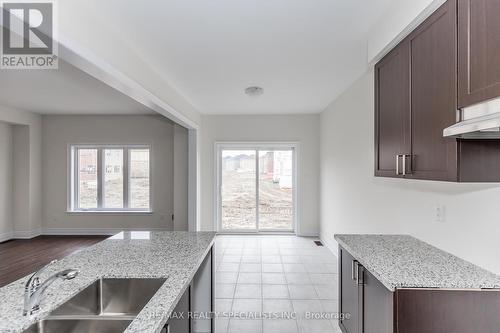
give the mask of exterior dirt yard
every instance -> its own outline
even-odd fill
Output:
[[[255,176],[255,172],[251,170],[247,171],[237,170],[239,171],[224,171],[222,182],[222,225],[224,229],[255,229],[256,214],[255,199],[255,189],[256,185]],[[259,229],[270,229],[291,230],[293,227],[293,190],[290,188],[281,188],[279,184],[270,179],[265,178],[261,176],[259,187]]]

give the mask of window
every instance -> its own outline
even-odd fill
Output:
[[[116,145],[72,145],[70,150],[71,162],[71,186],[70,211],[77,212],[108,212],[151,212],[151,178],[150,147],[143,145],[122,146]]]

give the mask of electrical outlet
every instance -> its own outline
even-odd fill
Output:
[[[446,206],[441,204],[436,204],[435,207],[435,221],[437,222],[444,223],[446,220]]]

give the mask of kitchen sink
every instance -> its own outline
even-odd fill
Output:
[[[23,332],[30,333],[59,333],[63,332],[86,333],[91,332],[96,333],[123,332],[128,327],[132,320],[96,319],[45,319],[33,325]]]
[[[116,316],[126,316],[135,317],[149,301],[167,279],[135,279],[137,278],[125,279],[103,278],[96,281],[51,313],[50,316],[69,316],[82,315],[86,316],[90,315],[105,316],[109,315]]]
[[[127,278],[100,278],[65,303],[50,313],[48,317],[34,324],[24,332],[29,333],[74,332],[91,332],[95,333],[106,332],[123,332],[167,279]]]

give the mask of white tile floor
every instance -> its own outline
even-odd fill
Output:
[[[216,333],[340,333],[336,320],[332,319],[337,310],[337,266],[336,257],[325,247],[318,247],[313,241],[317,239],[291,236],[272,235],[223,235],[216,238],[216,310],[219,314],[216,324]],[[325,315],[327,319],[311,319],[310,314]]]

